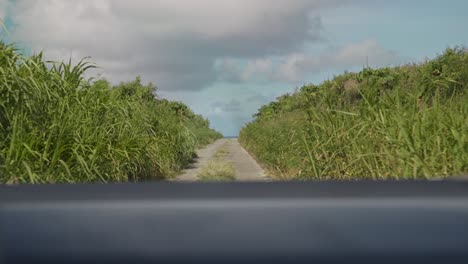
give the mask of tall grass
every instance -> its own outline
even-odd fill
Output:
[[[416,179],[460,175],[468,173],[468,52],[462,48],[448,50],[437,58],[423,64],[381,69],[365,69],[359,73],[346,73],[326,82],[319,86],[311,85],[305,86],[293,94],[280,97],[277,101],[262,107],[255,116],[256,120],[244,127],[240,134],[240,140],[246,149],[254,155],[269,169],[271,174],[284,179]]]
[[[171,177],[187,162],[193,157],[195,149],[199,143],[206,143],[222,135],[210,129],[207,121],[192,112],[184,104],[160,99],[155,96],[156,88],[151,84],[143,85],[139,79],[113,87],[106,81],[102,80],[93,82],[84,78],[84,73],[95,66],[86,61],[82,61],[75,65],[68,63],[46,63],[41,54],[30,57],[21,56],[12,45],[0,44],[0,183],[38,183],[111,182],[134,181]],[[177,110],[185,108],[183,113]]]

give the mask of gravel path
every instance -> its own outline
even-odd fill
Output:
[[[242,147],[239,143],[236,138],[230,139],[220,139],[197,152],[198,158],[188,168],[184,170],[182,174],[174,179],[177,181],[198,181],[197,175],[199,168],[203,167],[208,162],[213,159],[216,152],[221,148],[225,149],[228,153],[224,158],[224,160],[232,164],[236,171],[236,180],[241,181],[264,181],[269,180],[262,168],[257,163]]]

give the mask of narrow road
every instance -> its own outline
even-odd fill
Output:
[[[175,178],[175,181],[197,181],[198,179],[197,175],[200,168],[206,165],[209,161],[214,160],[217,152],[222,149],[225,154],[224,155],[223,160],[233,165],[235,172],[235,178],[239,181],[266,181],[268,178],[264,171],[242,146],[238,143],[237,138],[220,139],[204,148],[197,151],[198,158],[196,159],[194,163],[190,164],[188,168],[183,171],[182,174]]]

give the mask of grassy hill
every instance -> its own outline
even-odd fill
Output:
[[[254,116],[255,120],[244,127],[240,133],[240,141],[247,150],[275,176],[281,179],[415,179],[468,174],[468,51],[463,48],[446,49],[443,54],[432,60],[419,64],[411,64],[398,67],[374,69],[366,68],[358,73],[345,73],[319,85],[307,85],[292,93],[280,97],[275,101],[261,107]]]

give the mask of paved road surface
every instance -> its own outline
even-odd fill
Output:
[[[266,176],[264,171],[257,163],[242,147],[238,142],[236,138],[232,139],[220,139],[197,152],[198,157],[193,164],[190,165],[180,176],[176,177],[175,181],[198,181],[197,177],[198,169],[204,166],[208,162],[213,159],[216,152],[221,148],[227,150],[227,154],[224,158],[224,160],[232,164],[236,171],[236,179],[240,181],[265,181],[269,178]]]

